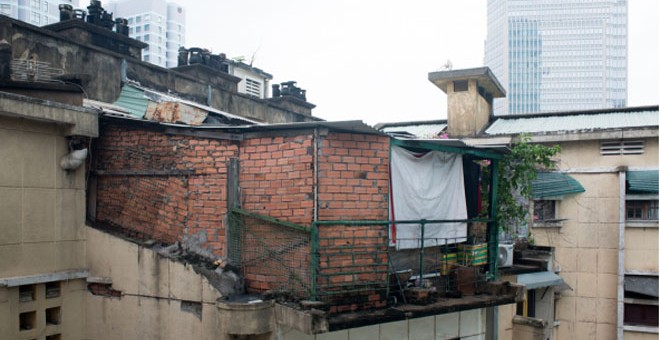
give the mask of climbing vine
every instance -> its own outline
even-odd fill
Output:
[[[520,135],[515,140],[511,148],[511,152],[503,157],[498,163],[497,218],[500,229],[508,230],[513,226],[522,225],[527,222],[529,202],[532,198],[532,182],[536,177],[538,170],[545,170],[552,169],[556,166],[552,158],[560,151],[559,145],[549,146],[531,143],[530,135]]]

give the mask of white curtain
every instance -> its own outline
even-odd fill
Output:
[[[467,219],[467,212],[464,186],[462,156],[459,154],[431,151],[421,154],[415,153],[400,147],[393,146],[391,152],[391,192],[390,211],[392,219],[401,220],[452,220]],[[463,222],[456,223],[426,224],[425,229],[424,247],[430,246],[462,242],[466,241],[467,233],[467,224]],[[419,248],[421,244],[421,224],[397,224],[395,230],[396,235],[392,235],[397,249]]]

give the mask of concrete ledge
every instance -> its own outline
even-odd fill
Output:
[[[96,111],[88,109],[25,96],[3,92],[0,92],[0,115],[4,115],[33,120],[51,122],[57,124],[61,124],[67,127],[65,135],[70,136],[77,135],[91,137],[98,137],[98,116]]]
[[[86,278],[89,275],[88,270],[84,269],[85,270],[79,270],[58,272],[46,274],[29,276],[13,277],[8,278],[0,279],[0,287],[13,287],[23,285],[43,283],[57,281],[70,280]]]
[[[327,332],[329,331],[329,324],[325,312],[313,309],[309,311],[303,311],[279,304],[275,304],[275,318],[277,323],[300,331],[306,334],[315,334]]]

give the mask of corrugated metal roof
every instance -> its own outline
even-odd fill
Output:
[[[150,117],[144,117],[149,107],[149,102],[157,103],[170,102],[180,103],[207,112],[226,117],[226,118],[239,121],[242,123],[259,125],[263,123],[243,117],[219,110],[209,106],[188,100],[178,98],[168,94],[163,93],[136,85],[132,84],[130,85],[126,84],[122,88],[119,98],[115,101],[114,105],[118,106],[124,109],[134,116],[140,118],[150,119]],[[187,122],[190,117],[199,116],[198,115],[184,115]],[[189,122],[197,123],[195,118]],[[187,110],[192,112],[197,110],[191,109]]]
[[[380,130],[386,133],[408,133],[415,136],[417,138],[431,138],[435,137],[447,128],[447,123],[436,123],[434,124],[424,124],[412,125],[390,126],[386,126]]]
[[[147,109],[149,99],[144,95],[144,91],[135,87],[128,85],[124,85],[117,100],[113,104],[124,109],[134,116],[138,118],[143,118]]]
[[[538,172],[536,178],[532,182],[532,192],[533,198],[540,199],[538,198],[560,197],[569,194],[584,192],[585,190],[579,182],[567,174],[555,172]]]
[[[658,126],[658,109],[654,109],[635,111],[615,111],[599,113],[583,114],[569,114],[540,116],[513,118],[505,117],[500,117],[484,132],[488,135],[502,135],[526,133],[537,133],[604,130],[608,129]]]
[[[659,179],[658,181],[659,174],[659,170],[648,170],[644,171],[628,171],[626,174],[627,190],[631,193],[659,193]]]

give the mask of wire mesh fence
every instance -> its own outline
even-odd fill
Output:
[[[313,299],[325,302],[330,306],[353,309],[377,308],[396,301],[406,302],[410,288],[425,288],[435,292],[430,297],[449,297],[474,294],[481,283],[492,278],[493,263],[497,258],[492,249],[497,249],[496,241],[486,224],[492,221],[462,221],[468,224],[467,237],[451,238],[435,238],[423,237],[407,239],[420,246],[407,249],[399,249],[391,236],[391,229],[394,224],[433,223],[440,229],[444,223],[455,223],[456,221],[326,221],[313,222],[311,228],[281,221],[234,208],[230,214],[228,235],[229,261],[240,269],[246,280],[249,292],[277,292],[295,300]]]
[[[229,213],[229,227],[228,236],[229,262],[240,269],[246,280],[248,290],[255,292],[270,292],[296,299],[304,299],[310,297],[312,292],[312,275],[311,266],[312,260],[311,233],[309,228],[281,221],[268,217],[234,209]]]

